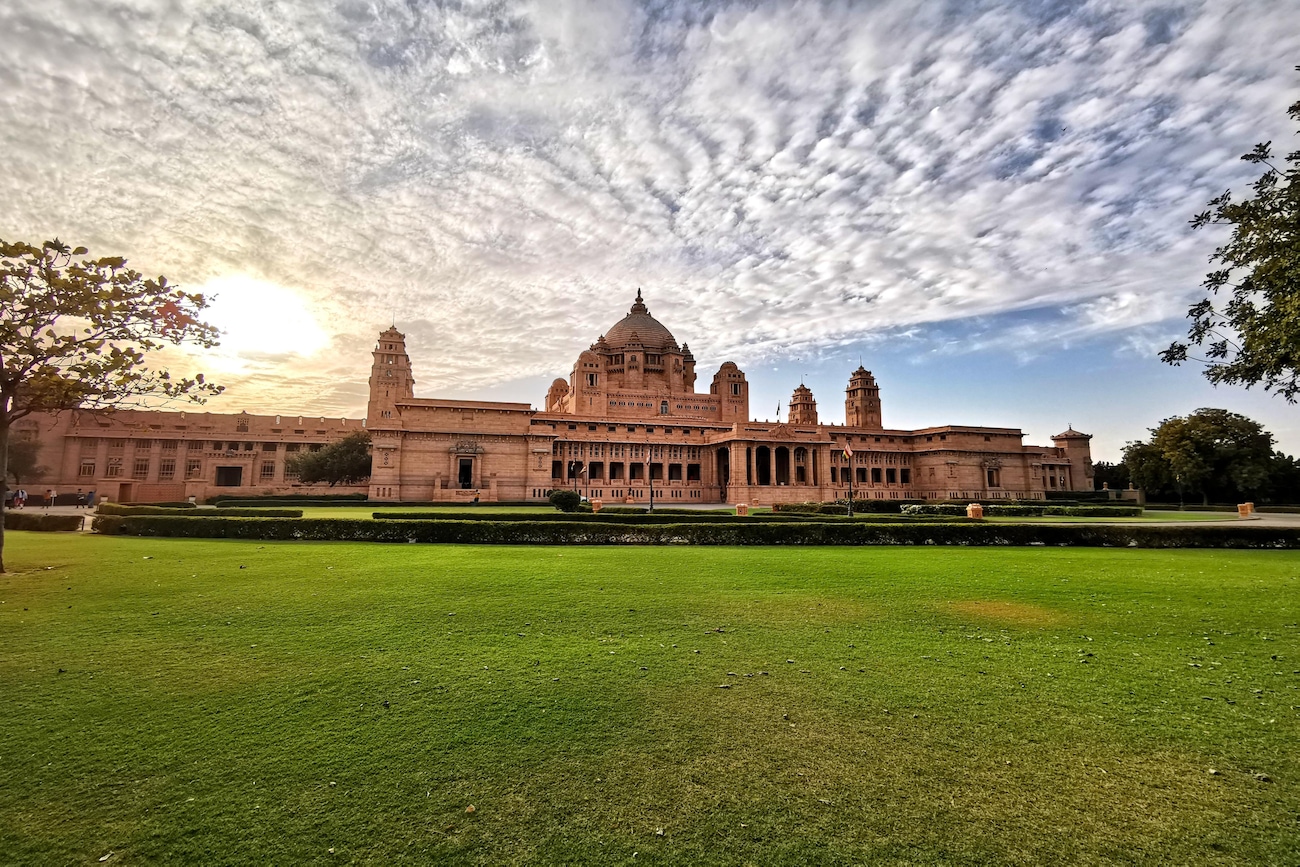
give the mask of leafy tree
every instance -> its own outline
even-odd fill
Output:
[[[217,343],[218,331],[197,318],[208,302],[202,295],[187,293],[170,285],[165,277],[149,279],[129,268],[122,257],[87,258],[84,246],[72,249],[56,240],[37,245],[0,240],[0,490],[7,486],[10,431],[16,421],[34,412],[56,412],[76,408],[95,410],[147,405],[150,399],[183,399],[199,402],[222,391],[199,376],[176,379],[166,370],[146,366],[147,355],[166,346],[192,342],[209,348]],[[3,573],[3,504],[0,496],[0,569]]]
[[[1213,384],[1260,385],[1294,404],[1300,391],[1300,150],[1289,153],[1281,169],[1274,162],[1271,142],[1264,142],[1241,159],[1267,168],[1253,184],[1254,197],[1237,202],[1229,190],[1209,202],[1209,209],[1193,217],[1192,228],[1223,224],[1233,226],[1231,239],[1212,253],[1210,263],[1223,266],[1209,273],[1202,284],[1211,295],[1191,307],[1187,315],[1191,320],[1187,342],[1175,342],[1159,355],[1163,362],[1176,365],[1190,359],[1205,363],[1204,374]],[[1291,118],[1300,123],[1300,100],[1287,110]],[[1204,358],[1191,358],[1189,346],[1204,347]],[[1220,294],[1225,288],[1231,291],[1226,302]]]
[[[39,453],[42,445],[36,440],[11,440],[8,445],[8,457],[7,468],[8,474],[17,485],[22,485],[25,479],[29,482],[40,478],[49,469],[39,464]]]
[[[1186,493],[1198,492],[1207,505],[1210,498],[1235,499],[1250,497],[1266,490],[1270,472],[1276,463],[1272,435],[1251,419],[1222,409],[1200,409],[1186,417],[1168,418],[1153,430],[1150,442],[1131,442],[1125,447],[1124,460],[1134,481],[1152,493],[1175,491],[1181,504]]]
[[[361,484],[371,476],[372,460],[370,450],[371,441],[368,432],[355,432],[334,443],[315,451],[303,452],[286,461],[286,469],[297,474],[300,481],[306,484],[325,482],[331,487],[340,484]]]
[[[1113,463],[1102,461],[1093,463],[1094,481],[1097,490],[1101,490],[1104,484],[1112,490],[1122,490],[1127,488],[1131,481],[1129,469],[1125,463]]]
[[[548,501],[558,510],[564,512],[574,512],[578,511],[581,504],[581,495],[576,491],[569,489],[555,489],[550,492],[548,496]]]

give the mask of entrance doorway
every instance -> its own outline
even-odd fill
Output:
[[[772,484],[771,471],[771,450],[766,446],[760,446],[755,449],[755,456],[756,484],[760,486],[768,486]]]
[[[216,476],[215,485],[221,487],[238,487],[242,485],[242,466],[224,467],[218,466],[216,469]]]
[[[727,497],[727,490],[729,482],[729,475],[730,471],[729,462],[729,448],[724,447],[718,449],[716,453],[716,476],[720,490],[720,498],[721,502],[728,502]]]
[[[472,481],[473,473],[473,458],[459,458],[458,481],[460,489],[470,489],[473,485]]]

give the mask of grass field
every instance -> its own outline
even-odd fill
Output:
[[[9,532],[0,582],[0,862],[21,864],[173,862],[237,863],[962,864],[1016,863],[1295,864],[1300,861],[1300,553],[1081,549],[490,548],[163,540]]]

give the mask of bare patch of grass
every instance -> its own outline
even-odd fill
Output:
[[[1053,610],[1040,605],[1006,600],[966,600],[947,603],[946,608],[967,617],[996,623],[1038,627],[1063,625],[1069,622],[1069,618],[1062,612]]]

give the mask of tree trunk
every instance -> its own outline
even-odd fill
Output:
[[[5,514],[4,499],[8,489],[7,479],[8,475],[8,449],[10,430],[8,424],[0,423],[0,575],[5,572],[3,556],[4,542],[4,520]]]

